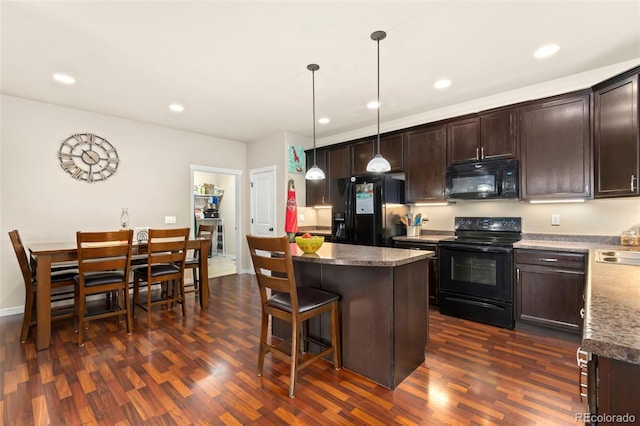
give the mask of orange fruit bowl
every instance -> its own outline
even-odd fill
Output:
[[[294,238],[297,245],[303,252],[307,254],[314,253],[319,250],[322,245],[324,241],[324,236],[313,236],[309,238],[306,238],[299,236]]]

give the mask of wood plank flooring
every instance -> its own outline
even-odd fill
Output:
[[[576,341],[492,327],[441,315],[436,311],[430,312],[430,341],[426,351],[426,361],[393,392],[343,369],[337,372],[324,360],[301,371],[295,399],[288,398],[288,365],[268,356],[262,379],[255,375],[259,326],[259,298],[251,275],[232,275],[210,279],[212,305],[206,310],[201,310],[190,293],[187,318],[183,319],[179,309],[155,311],[152,329],[147,329],[143,314],[134,320],[134,334],[128,337],[123,325],[109,319],[91,322],[86,345],[80,349],[76,346],[72,322],[54,323],[51,348],[37,353],[32,336],[24,345],[19,342],[21,315],[0,318],[0,418],[5,425],[202,425],[291,424],[328,425],[450,424],[575,425],[575,413],[584,411],[578,396],[578,372],[575,362]]]

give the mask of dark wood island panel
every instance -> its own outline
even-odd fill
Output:
[[[342,353],[343,367],[348,369],[388,388],[393,389],[424,362],[426,345],[428,340],[428,282],[428,260],[434,253],[429,251],[334,244],[325,244],[316,255],[304,255],[292,244],[292,249],[297,285],[315,287],[340,294]],[[329,338],[329,317],[309,323],[309,335],[325,340]],[[274,324],[273,333],[281,337],[281,329]]]

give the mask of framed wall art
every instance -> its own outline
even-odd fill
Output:
[[[290,145],[288,147],[288,172],[291,173],[303,174],[306,172],[305,157],[304,148]]]

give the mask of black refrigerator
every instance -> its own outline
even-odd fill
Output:
[[[332,202],[332,237],[334,242],[360,245],[393,247],[393,236],[403,235],[406,231],[399,218],[409,212],[409,208],[404,203],[404,180],[396,179],[389,175],[368,175],[336,179],[331,182],[330,194]]]

